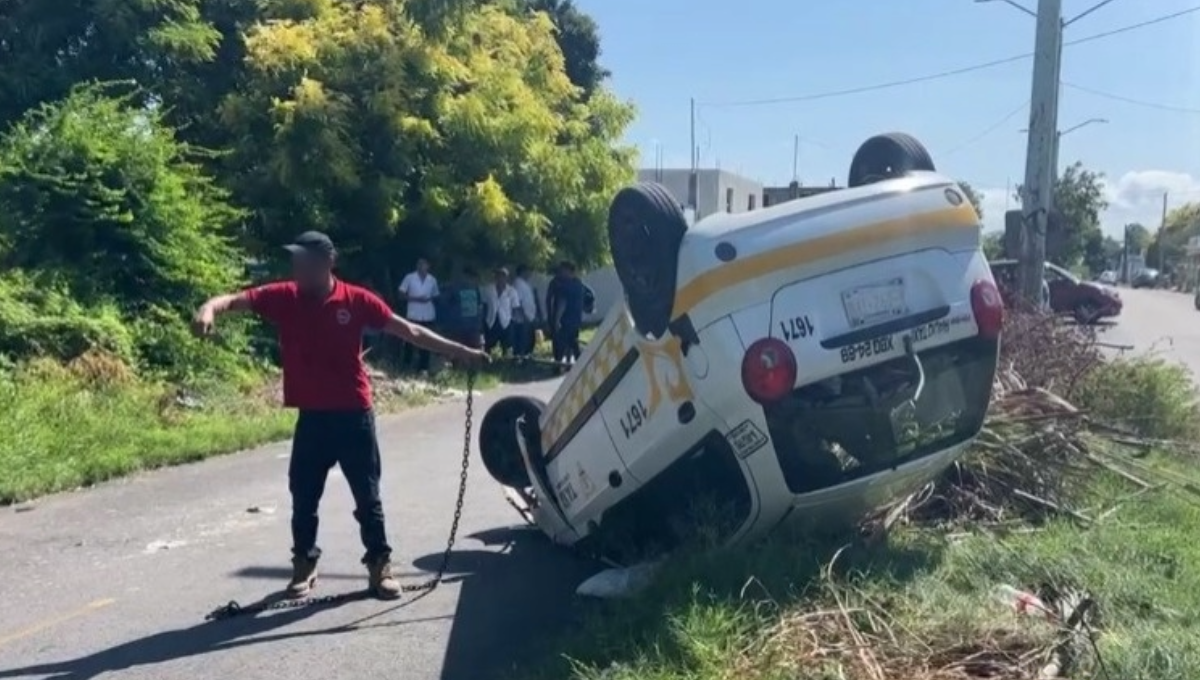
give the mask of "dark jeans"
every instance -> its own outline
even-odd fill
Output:
[[[485,351],[490,352],[494,347],[499,346],[502,351],[507,351],[513,348],[513,331],[514,325],[510,324],[507,328],[502,327],[498,319],[487,331],[485,341]]]
[[[578,359],[581,353],[579,342],[580,325],[572,324],[561,324],[554,331],[552,339],[552,348],[555,361],[561,361],[569,357],[574,360]]]
[[[416,369],[420,371],[429,371],[431,362],[431,355],[429,351],[417,347],[411,343],[405,343],[404,348],[403,361],[404,365],[412,367],[413,363],[414,353],[416,356]],[[418,325],[424,328],[430,328],[433,322],[416,321],[410,320],[410,323]]]
[[[513,354],[519,357],[531,355],[534,348],[534,324],[529,322],[513,322],[510,328],[512,334],[513,350]]]
[[[317,545],[318,509],[329,472],[335,464],[339,465],[351,491],[356,507],[354,515],[360,526],[360,538],[367,551],[363,562],[390,558],[391,548],[387,541],[380,491],[381,458],[376,435],[373,411],[315,411],[301,410],[297,419],[289,468],[289,487],[292,497],[292,515],[293,553],[298,556],[320,557],[320,551]]]

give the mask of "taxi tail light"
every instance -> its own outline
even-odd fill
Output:
[[[999,338],[1004,323],[1004,304],[999,291],[992,281],[980,280],[973,285],[970,292],[971,305],[980,336],[986,339],[993,340]]]
[[[743,358],[741,368],[741,377],[744,389],[751,399],[760,404],[775,402],[787,397],[792,391],[797,375],[797,364],[795,355],[786,343],[776,338],[763,338],[753,343],[747,350]]]

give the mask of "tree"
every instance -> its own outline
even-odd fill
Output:
[[[70,94],[62,102],[37,106],[0,137],[0,217],[5,239],[0,251],[0,265],[6,273],[23,272],[28,275],[8,280],[14,298],[53,307],[42,312],[85,320],[90,315],[70,311],[81,305],[93,309],[119,309],[130,325],[138,358],[151,365],[184,371],[199,368],[218,353],[189,340],[185,320],[205,296],[234,287],[241,277],[241,260],[229,237],[241,213],[227,204],[225,193],[214,185],[155,113],[137,105],[137,92],[113,99],[99,87],[85,87]],[[43,326],[51,335],[86,336],[77,326]],[[61,295],[34,296],[18,294],[23,283]],[[47,339],[46,344],[87,349],[76,343]]]
[[[180,68],[212,59],[222,36],[200,14],[204,0],[142,0],[135,2],[75,2],[67,0],[6,0],[0,3],[0,110],[0,129],[19,118],[27,110],[65,97],[77,83],[131,79],[143,86],[146,97],[164,96],[158,87],[170,81]]]
[[[231,181],[244,205],[255,205],[254,234],[261,244],[275,244],[308,227],[327,230],[344,245],[344,265],[359,277],[387,290],[418,255],[490,265],[521,260],[537,267],[560,255],[591,265],[606,259],[605,218],[612,194],[632,177],[634,152],[617,144],[632,116],[632,109],[600,89],[587,102],[566,76],[553,25],[545,14],[515,14],[493,4],[455,15],[440,33],[424,32],[402,12],[403,3],[364,4],[359,10],[346,3],[328,3],[305,19],[258,22],[246,36],[246,75],[243,85],[223,102],[221,116],[238,145],[230,165]]]
[[[1177,263],[1185,259],[1187,243],[1193,237],[1200,236],[1200,203],[1188,203],[1171,210],[1168,214],[1163,227],[1152,236],[1150,244],[1146,250],[1146,262],[1170,270]]]
[[[563,54],[566,72],[571,82],[584,91],[585,98],[590,98],[611,73],[597,63],[601,53],[599,28],[592,18],[579,10],[571,0],[529,0],[532,10],[547,13],[556,28],[556,40]]]
[[[1143,225],[1136,223],[1125,225],[1125,234],[1129,244],[1130,252],[1143,255],[1151,244],[1153,237],[1149,230]]]
[[[990,261],[1004,258],[1004,250],[1003,241],[1004,235],[1002,231],[996,231],[983,234],[982,242],[981,244],[985,257]]]
[[[1099,215],[1109,207],[1103,192],[1103,174],[1085,170],[1079,161],[1065,169],[1054,186],[1054,203],[1056,218],[1051,220],[1046,236],[1046,258],[1068,269],[1081,263],[1090,239],[1095,239],[1100,233]],[[1015,198],[1020,202],[1022,190],[1018,187]]]
[[[984,212],[982,204],[983,196],[978,193],[969,183],[960,180],[959,186],[974,208],[981,220],[984,216]]]

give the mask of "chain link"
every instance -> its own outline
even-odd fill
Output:
[[[477,371],[472,367],[467,374],[466,386],[467,390],[460,478],[453,517],[446,544],[439,566],[433,577],[424,583],[401,586],[401,592],[410,594],[430,592],[441,584],[447,571],[456,541],[465,499],[470,461],[475,387]],[[361,598],[362,592],[352,592],[290,600],[264,601],[243,606],[236,601],[232,601],[208,614],[204,620],[219,620],[271,611],[328,605]]]

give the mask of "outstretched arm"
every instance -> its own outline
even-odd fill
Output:
[[[383,327],[384,332],[411,343],[422,349],[455,359],[479,361],[486,360],[487,354],[448,339],[429,329],[413,323],[393,314]]]
[[[195,333],[200,336],[207,336],[212,334],[216,317],[222,314],[233,311],[251,311],[253,307],[250,295],[244,291],[242,292],[220,295],[212,298],[205,302],[197,311],[194,316],[192,326]]]

